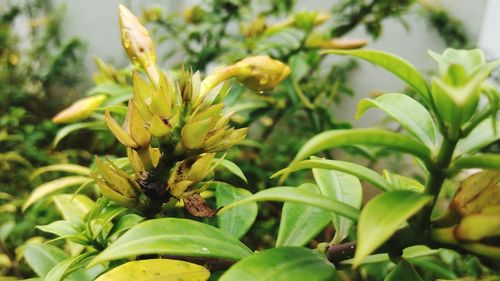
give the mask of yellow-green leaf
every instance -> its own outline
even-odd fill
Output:
[[[151,259],[149,260],[133,261],[124,264],[113,269],[98,277],[95,281],[137,281],[172,280],[195,281],[204,281],[208,279],[210,275],[210,273],[205,267],[195,264],[183,261],[166,259]]]
[[[30,196],[23,205],[22,209],[25,210],[34,203],[38,200],[43,198],[50,194],[68,187],[79,185],[89,180],[89,177],[77,176],[68,176],[51,181],[43,184],[34,189]]]

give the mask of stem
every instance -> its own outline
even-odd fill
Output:
[[[441,145],[437,156],[435,160],[429,168],[430,175],[425,188],[425,193],[433,196],[432,204],[424,208],[417,219],[417,229],[420,231],[427,231],[429,228],[431,219],[432,211],[433,210],[439,195],[442,186],[446,178],[446,171],[450,164],[453,154],[453,153],[459,139],[453,140],[449,139],[445,137]]]

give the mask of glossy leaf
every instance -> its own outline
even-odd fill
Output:
[[[47,225],[38,226],[36,227],[42,231],[54,234],[60,237],[64,237],[74,235],[79,233],[73,226],[71,223],[65,220],[59,220],[51,223]]]
[[[76,224],[81,222],[83,217],[87,214],[87,212],[95,206],[95,202],[86,196],[82,195],[60,194],[62,195],[56,195],[53,199],[55,204],[59,211],[62,215],[64,219],[72,223]]]
[[[357,50],[331,50],[325,51],[322,53],[330,54],[349,55],[357,57],[365,60],[382,67],[400,78],[415,90],[421,97],[427,106],[431,105],[431,99],[428,84],[421,75],[415,68],[415,67],[405,60],[399,57],[382,51],[376,50],[359,49]]]
[[[63,139],[70,134],[76,131],[83,129],[92,129],[105,130],[106,128],[105,124],[103,122],[99,121],[93,121],[91,122],[81,122],[65,126],[59,130],[58,131],[52,143],[52,147],[55,148],[60,142]]]
[[[407,95],[395,93],[386,93],[375,99],[363,99],[358,104],[356,118],[357,119],[368,109],[372,107],[376,107],[384,111],[399,123],[404,128],[410,133],[431,148],[435,147],[437,143],[437,129],[431,116],[427,109],[418,102]]]
[[[454,156],[455,158],[461,155],[474,152],[500,139],[500,122],[496,122],[496,133],[493,127],[493,122],[491,119],[487,119],[482,122],[474,129],[470,132],[468,136],[464,138],[459,141],[456,148],[454,152]]]
[[[322,194],[328,197],[352,206],[357,209],[361,208],[362,198],[362,186],[358,178],[348,174],[340,172],[321,169],[313,169],[313,174],[316,182]],[[335,235],[332,243],[339,243],[347,237],[350,229],[354,222],[336,214],[332,214],[331,218],[335,229]]]
[[[128,230],[138,224],[144,220],[144,218],[138,215],[134,214],[126,214],[124,215],[119,217],[110,232],[108,238],[110,241],[114,240],[120,235],[124,232]]]
[[[423,280],[416,271],[414,267],[409,263],[405,260],[403,260],[399,262],[399,263],[389,274],[384,280],[385,281],[398,281],[402,280],[409,281],[423,281]]]
[[[362,180],[366,181],[383,190],[390,190],[391,188],[389,183],[380,175],[374,171],[370,169],[360,165],[351,162],[336,160],[331,160],[320,158],[316,158],[314,159],[306,160],[294,163],[293,163],[288,167],[275,173],[272,177],[274,177],[300,170],[305,169],[312,169],[316,168],[334,170],[350,174]]]
[[[23,205],[22,209],[25,210],[31,205],[40,199],[44,198],[48,195],[66,188],[82,184],[87,181],[88,181],[89,177],[77,176],[68,176],[51,181],[43,184],[34,189],[30,195],[30,196]]]
[[[278,248],[270,249],[250,256],[242,260],[232,267],[222,275],[219,281],[300,281],[304,280],[313,281],[340,280],[337,275],[334,265],[327,260],[325,256],[312,250],[300,247],[280,247]]]
[[[433,197],[407,190],[395,190],[378,195],[366,204],[361,213],[358,225],[358,242],[354,259],[354,266],[359,265],[365,257],[369,255],[386,241],[405,221],[417,212],[429,202]]]
[[[128,262],[113,269],[98,277],[95,281],[114,281],[118,280],[123,281],[137,281],[172,280],[195,281],[204,281],[208,279],[210,275],[210,273],[205,267],[195,264],[183,261],[166,259],[151,259],[147,260],[144,260]]]
[[[208,257],[224,258],[231,260],[238,260],[251,254],[251,250],[231,235],[209,225],[194,221],[185,219],[171,218],[149,220],[141,223],[129,230],[109,246],[91,262],[94,264],[100,263],[105,261],[148,254],[167,254],[187,256]]]
[[[91,170],[88,168],[83,166],[72,164],[54,164],[56,165],[51,165],[43,167],[37,169],[30,175],[30,179],[32,180],[37,177],[44,173],[57,171],[58,172],[67,172],[81,175],[86,176],[90,176],[90,174]]]
[[[55,266],[50,270],[45,278],[45,281],[60,281],[65,279],[65,277],[75,272],[75,275],[77,275],[78,281],[83,281],[87,280],[91,281],[92,279],[91,277],[86,275],[84,271],[79,269],[84,268],[88,263],[96,254],[98,252],[90,252],[66,259],[62,261]]]
[[[416,180],[412,178],[401,175],[384,170],[383,172],[384,176],[386,179],[391,185],[393,190],[410,190],[415,191],[420,193],[424,192],[425,188],[421,183]]]
[[[234,162],[224,159],[218,159],[216,158],[212,161],[215,163],[222,166],[227,169],[227,170],[241,179],[246,183],[247,183],[247,180],[244,174],[241,170]]]
[[[304,204],[292,202],[285,202],[283,206],[278,235],[276,243],[276,247],[289,246],[302,246],[306,244],[322,231],[330,221],[330,213],[320,208]],[[303,184],[296,189],[304,190],[318,194],[320,193],[319,188],[313,184]]]
[[[43,278],[49,273],[52,268],[62,261],[69,257],[63,250],[48,244],[28,244],[24,249],[24,257],[29,266],[33,269],[37,275]]]
[[[257,216],[258,211],[258,207],[256,203],[252,203],[238,207],[218,216],[217,219],[219,228],[237,238],[240,238],[245,235],[253,224]],[[216,197],[216,206],[219,208],[252,195],[252,193],[245,189],[241,188],[237,188],[224,183],[217,183],[215,195]]]
[[[272,188],[269,188],[259,192],[251,196],[226,206],[219,211],[218,216],[238,206],[258,201],[268,201],[291,202],[306,204],[324,209],[324,210],[337,213],[339,215],[341,215],[353,220],[357,220],[359,215],[359,210],[349,205],[316,193],[291,187],[276,187]]]
[[[293,160],[292,164],[304,159],[309,156],[318,152],[336,147],[358,145],[374,145],[387,147],[396,150],[412,154],[418,157],[425,162],[430,162],[430,149],[420,142],[410,137],[397,133],[379,129],[343,129],[341,130],[334,130],[326,131],[315,136],[305,143]]]
[[[450,170],[455,171],[462,169],[472,168],[493,169],[500,170],[500,154],[486,153],[484,154],[479,154],[468,156],[464,156],[459,158],[452,163]]]

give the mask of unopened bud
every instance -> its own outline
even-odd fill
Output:
[[[276,86],[290,74],[290,68],[285,64],[280,61],[272,59],[268,56],[256,56],[252,57],[249,57],[242,60],[235,64],[235,67],[240,68],[240,75],[236,76],[237,80],[245,86],[253,90],[261,92],[262,91],[269,91],[276,87]]]
[[[159,72],[156,66],[156,53],[154,45],[149,33],[143,25],[139,21],[137,17],[133,14],[123,5],[119,5],[119,20],[121,32],[121,36],[122,44],[131,61],[144,69],[152,81],[158,84],[159,78]]]
[[[94,96],[88,97],[78,100],[71,105],[67,108],[57,114],[52,120],[55,123],[69,123],[83,119],[89,117],[102,103],[106,99],[106,95],[98,95]]]
[[[183,15],[186,22],[195,24],[200,23],[203,19],[206,13],[201,6],[197,5],[195,5],[184,10]]]
[[[135,207],[138,203],[140,191],[139,187],[135,181],[110,161],[103,162],[98,158],[96,158],[96,165],[100,176],[95,178],[102,194],[111,200],[122,206],[129,208]]]

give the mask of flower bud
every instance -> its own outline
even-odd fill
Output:
[[[119,5],[119,20],[121,32],[121,40],[124,48],[131,61],[144,69],[152,81],[158,84],[159,78],[159,72],[156,66],[156,53],[154,45],[148,31],[146,29],[139,21],[137,17],[133,14],[123,5]]]
[[[455,214],[455,218],[449,226],[434,228],[431,232],[431,238],[438,242],[457,245],[465,249],[474,253],[495,259],[500,259],[500,247],[494,243],[488,242],[500,239],[500,171],[496,171],[483,171],[475,174],[467,178],[461,185],[454,197],[450,207],[450,212]]]
[[[266,26],[265,18],[262,16],[260,16],[256,18],[251,22],[247,23],[242,23],[240,26],[241,33],[242,33],[244,37],[249,38],[254,38],[259,36],[265,32]]]
[[[96,157],[96,164],[99,174],[95,179],[102,194],[111,200],[122,206],[129,208],[135,207],[139,203],[140,188],[136,182],[124,172],[121,170],[109,160],[103,161]]]
[[[71,105],[57,114],[52,120],[55,123],[69,123],[83,119],[89,117],[102,103],[106,99],[106,95],[95,95],[97,96],[92,96],[81,99],[76,101]]]
[[[280,61],[272,59],[268,56],[256,56],[252,57],[249,57],[242,60],[235,64],[235,67],[239,68],[239,75],[236,76],[237,80],[245,86],[253,90],[261,92],[262,91],[269,91],[276,87],[277,85],[289,75],[291,71],[288,66]]]
[[[194,24],[200,23],[203,19],[206,13],[201,6],[197,5],[195,5],[184,10],[183,15],[186,22]]]

